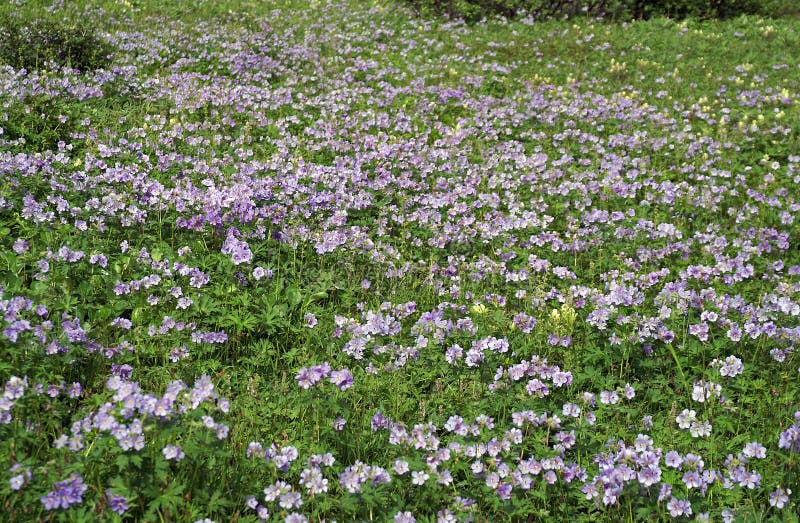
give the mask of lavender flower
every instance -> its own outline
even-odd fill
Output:
[[[333,429],[339,432],[343,431],[347,422],[346,421],[343,417],[339,416],[337,416],[334,420],[333,425]]]
[[[41,502],[43,503],[45,510],[66,509],[73,505],[82,503],[83,499],[82,497],[87,488],[80,475],[73,473],[65,480],[58,482],[54,485],[54,489],[41,498]]]
[[[769,494],[769,502],[770,506],[780,509],[784,508],[789,502],[789,497],[792,493],[792,490],[788,488],[784,489],[779,487]]]
[[[330,381],[335,385],[342,391],[346,390],[353,386],[354,381],[352,375],[349,370],[345,369],[337,370],[331,372],[330,377]]]
[[[29,242],[19,237],[12,245],[12,249],[15,253],[20,255],[28,252],[30,246]]]
[[[170,445],[166,445],[162,450],[164,457],[168,460],[181,461],[185,456],[185,454],[180,446]]]
[[[402,511],[395,514],[393,519],[394,523],[415,523],[416,519],[413,515],[411,511]]]
[[[106,490],[106,499],[110,510],[120,515],[124,514],[129,508],[128,502],[124,496],[118,496],[114,494],[111,490]]]

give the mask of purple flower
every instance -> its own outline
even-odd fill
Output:
[[[17,254],[23,254],[29,251],[29,244],[25,239],[19,238],[13,243],[12,247],[13,251]]]
[[[688,489],[694,488],[698,488],[702,486],[702,480],[700,476],[697,472],[693,470],[689,470],[683,476],[682,480]]]
[[[302,471],[300,475],[300,484],[306,487],[310,496],[326,492],[328,491],[328,480],[323,476],[320,468],[313,466],[311,468],[307,468]]]
[[[11,490],[16,491],[20,490],[25,484],[25,476],[21,474],[11,477],[9,481]]]
[[[282,494],[279,499],[279,506],[285,509],[299,508],[303,504],[301,494],[293,491],[289,491]]]
[[[346,420],[342,416],[338,416],[334,419],[333,426],[334,430],[339,431],[343,431],[346,424]]]
[[[247,243],[237,239],[230,232],[222,246],[221,253],[230,255],[234,265],[239,265],[243,263],[248,263],[252,260],[253,255]]]
[[[354,385],[354,380],[352,375],[349,370],[345,369],[331,371],[330,381],[335,385],[342,391],[346,390]]]
[[[263,278],[271,279],[273,275],[273,271],[270,269],[266,269],[260,266],[257,266],[253,269],[252,274],[253,278],[257,281]]]
[[[81,328],[79,320],[77,318],[71,321],[67,320],[62,321],[62,329],[70,342],[77,343],[84,342],[88,339],[86,331]]]
[[[46,510],[52,510],[61,508],[65,509],[71,506],[82,502],[82,496],[88,487],[83,482],[82,477],[76,473],[72,473],[67,479],[56,483],[53,490],[41,498],[41,502],[43,503]]]
[[[402,512],[398,512],[395,514],[393,519],[394,523],[415,523],[416,519],[410,511],[404,511]]]
[[[411,476],[412,474],[412,484],[420,486],[425,484],[426,481],[430,478],[429,474],[423,471],[412,471]]]
[[[606,390],[600,392],[600,402],[603,404],[616,404],[619,400],[618,394],[614,391],[604,391]]]
[[[659,482],[661,478],[661,469],[656,466],[644,468],[638,473],[637,478],[640,483],[646,487],[653,485]]]
[[[690,516],[692,513],[691,504],[689,500],[680,500],[673,497],[667,504],[667,508],[669,511],[671,516],[674,517],[683,516],[681,515]]]
[[[746,457],[751,458],[764,459],[766,456],[766,448],[758,442],[751,442],[746,444],[743,450],[743,453]]]
[[[171,445],[167,445],[161,450],[167,460],[181,461],[185,456],[185,454],[180,446]]]
[[[129,507],[127,500],[124,496],[118,496],[114,494],[111,490],[106,490],[105,495],[106,493],[107,502],[110,510],[120,515],[127,511]]]
[[[625,384],[623,395],[624,395],[626,399],[632,399],[635,395],[635,391],[633,387],[628,383]]]
[[[382,412],[378,412],[374,414],[371,420],[371,427],[374,432],[381,429],[387,429],[392,421],[386,418]]]
[[[563,372],[559,371],[554,373],[553,378],[553,383],[555,387],[560,387],[565,385],[569,386],[572,382],[572,376],[570,372]]]
[[[659,491],[658,502],[661,502],[671,496],[672,489],[672,485],[668,483],[663,483]]]
[[[13,474],[14,473],[22,471],[22,472],[11,477],[9,481],[11,491],[20,491],[32,478],[31,468],[25,468],[22,464],[18,463],[11,467],[9,471]]]
[[[92,254],[89,260],[90,264],[96,264],[103,268],[107,267],[107,263],[108,261],[106,256],[102,254]]]
[[[784,508],[789,501],[789,497],[792,493],[792,490],[788,488],[784,490],[783,488],[779,487],[769,495],[769,502],[770,506],[780,509]]]
[[[409,471],[409,465],[407,461],[401,460],[397,459],[399,460],[395,460],[394,469],[393,467],[394,472],[398,475],[402,475]]]
[[[298,372],[295,378],[301,388],[306,389],[306,390],[310,388],[319,381],[318,376],[307,368],[303,366]]]
[[[786,449],[792,452],[800,452],[800,424],[794,424],[779,434],[779,438],[778,447],[782,449]]]

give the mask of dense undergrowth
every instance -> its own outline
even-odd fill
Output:
[[[727,19],[745,15],[755,15],[776,17],[800,14],[800,7],[793,0],[405,0],[417,12],[462,19],[468,22],[478,21],[486,17],[501,16],[510,18],[530,16],[538,20],[549,19],[566,19],[578,17],[602,18],[616,22],[666,17],[676,20],[691,18],[712,19]]]
[[[1,519],[12,521],[566,521],[796,521],[800,440],[797,342],[800,311],[798,66],[792,53],[800,44],[796,20],[746,17],[717,21],[655,19],[630,23],[492,19],[476,23],[421,19],[396,4],[321,1],[309,6],[230,1],[186,4],[133,1],[13,5],[14,17],[46,16],[50,27],[92,26],[102,63],[81,69],[74,61],[36,60],[30,68],[5,57],[0,72],[0,311],[0,384]]]

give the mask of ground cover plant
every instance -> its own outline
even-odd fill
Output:
[[[800,160],[798,20],[742,17],[721,21],[656,19],[622,24],[586,19],[551,21],[490,19],[475,24],[420,18],[400,5],[350,1],[167,3],[131,0],[119,2],[13,2],[6,14],[59,34],[59,28],[94,27],[92,39],[70,31],[92,66],[55,60],[0,64],[0,309],[3,313],[0,340],[0,519],[11,521],[797,521],[800,456],[800,363],[795,348],[800,338]]]

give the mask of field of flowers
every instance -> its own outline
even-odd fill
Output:
[[[56,3],[10,2],[16,16],[87,25],[112,53],[98,69],[44,60],[30,68],[0,67],[0,521],[116,522],[273,521],[798,521],[800,480],[800,217],[800,20],[742,18],[721,22],[655,20],[625,24],[592,21],[489,20],[474,25],[419,19],[398,4],[351,0],[178,2],[88,0]]]

